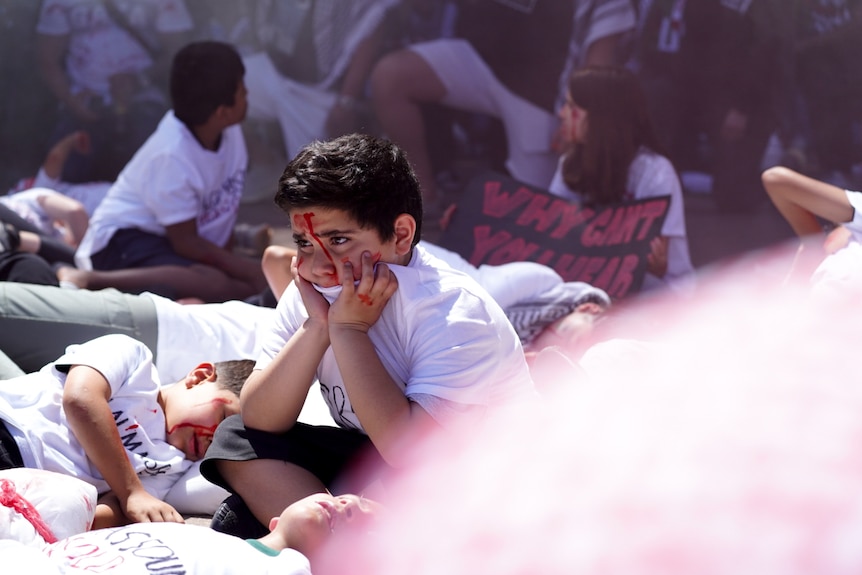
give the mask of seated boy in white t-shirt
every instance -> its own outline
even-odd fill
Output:
[[[385,467],[406,466],[409,448],[421,433],[474,422],[497,407],[534,396],[534,388],[519,339],[500,306],[474,280],[430,255],[421,246],[422,200],[418,182],[403,151],[388,141],[355,134],[309,145],[284,169],[275,201],[289,215],[298,252],[292,263],[294,281],[280,298],[272,331],[262,338],[262,352],[241,396],[242,417],[230,417],[219,427],[201,468],[203,476],[235,493],[216,515],[215,527],[243,535],[259,533],[263,522],[292,502],[348,479],[347,468],[361,453]],[[317,428],[296,422],[312,383],[317,380],[338,428]]]
[[[216,427],[225,417],[239,412],[239,391],[253,365],[249,360],[199,364],[175,385],[162,386],[152,362],[152,354],[144,344],[124,335],[112,334],[69,347],[63,356],[35,373],[0,382],[0,469],[19,467],[37,468],[75,476],[95,486],[100,495],[93,527],[105,527],[133,522],[184,521],[173,507],[162,501],[176,480],[207,451]]]
[[[233,232],[247,168],[247,151],[240,126],[247,109],[244,67],[237,51],[227,43],[204,41],[187,44],[174,57],[171,69],[171,110],[165,114],[158,126],[127,164],[92,215],[89,226],[74,256],[79,269],[62,267],[57,278],[87,289],[115,288],[136,293],[147,289],[175,299],[193,296],[209,302],[242,299],[260,292],[266,285],[258,261],[233,253]]]

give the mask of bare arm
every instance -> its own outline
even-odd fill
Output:
[[[84,365],[73,365],[69,371],[63,391],[63,405],[70,427],[91,461],[116,495],[127,520],[134,522],[183,522],[183,518],[173,507],[149,494],[144,488],[129,460],[118,431],[108,402],[111,392],[109,383],[99,371]]]
[[[420,405],[410,401],[385,369],[368,335],[368,331],[379,318],[383,309],[397,289],[397,280],[385,264],[378,266],[375,274],[371,256],[366,252],[362,258],[362,276],[358,286],[353,286],[351,266],[347,263],[342,274],[344,281],[341,294],[331,308],[329,316],[331,344],[352,406],[364,429],[383,458],[391,465],[397,467],[402,464],[404,456],[402,446],[412,444],[414,436],[437,424]]]
[[[270,364],[262,370],[253,372],[243,387],[240,396],[243,423],[248,427],[273,432],[283,432],[294,426],[316,375],[316,370],[330,344],[327,318],[329,304],[313,287],[310,283],[300,277],[296,271],[296,257],[291,262],[291,269],[309,316],[302,326],[292,335]]]
[[[801,237],[813,234],[819,234],[824,231],[817,218],[823,218],[836,224],[846,223],[854,218],[854,209],[847,199],[845,191],[838,187],[806,176],[784,167],[774,167],[765,171],[762,176],[762,182],[772,202],[797,235]]]
[[[246,282],[252,287],[252,291],[261,291],[265,285],[265,280],[259,262],[233,253],[210,242],[198,234],[196,220],[190,220],[166,227],[166,234],[174,250],[177,254],[192,260],[220,269],[228,276]]]
[[[38,203],[49,217],[62,223],[68,231],[69,235],[67,241],[72,247],[77,247],[84,235],[88,227],[89,217],[83,205],[79,201],[61,194],[46,194],[38,197]]]

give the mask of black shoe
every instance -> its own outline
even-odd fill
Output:
[[[216,531],[239,537],[243,539],[257,539],[269,533],[268,529],[255,518],[242,499],[238,495],[233,494],[223,501],[216,511],[209,526]]]

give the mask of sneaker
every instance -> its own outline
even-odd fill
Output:
[[[268,529],[255,518],[242,499],[238,495],[233,494],[223,501],[214,514],[209,527],[217,531],[245,539],[257,539],[269,533]]]

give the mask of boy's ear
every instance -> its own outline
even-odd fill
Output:
[[[412,248],[413,241],[416,231],[416,221],[411,215],[404,213],[398,216],[395,221],[395,230],[396,250],[399,255],[404,255],[409,253]]]
[[[270,532],[274,531],[279,522],[279,517],[272,517],[270,521],[268,527]]]
[[[216,381],[216,371],[213,363],[206,362],[198,365],[186,376],[185,381],[186,388],[190,388],[205,381]]]

